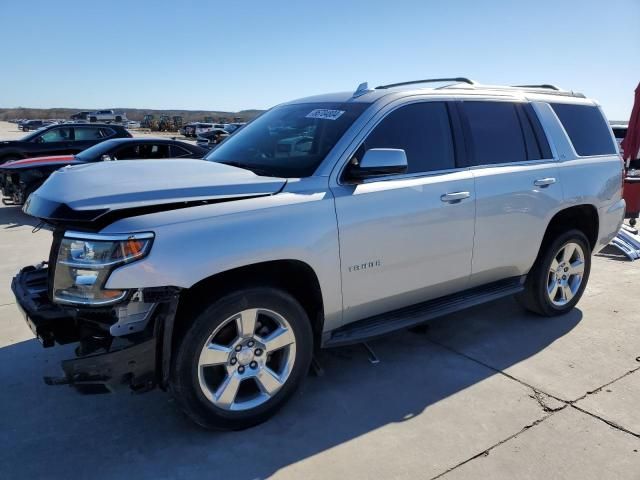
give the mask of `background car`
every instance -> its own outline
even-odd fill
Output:
[[[627,133],[628,128],[628,124],[612,124],[611,127],[615,137],[617,143],[621,151],[622,151],[622,149],[621,144]]]
[[[60,124],[42,128],[18,140],[10,141],[0,141],[0,165],[6,162],[20,159],[53,155],[73,155],[107,139],[114,138],[131,138],[132,136],[124,127],[115,125],[93,124]]]
[[[90,123],[101,122],[117,122],[119,123],[127,121],[126,115],[122,112],[117,112],[113,110],[99,110],[94,112],[90,112],[87,116],[87,118]]]
[[[55,122],[48,120],[27,120],[20,125],[21,129],[26,132],[28,131],[37,130],[43,127],[54,124]]]
[[[198,146],[208,150],[220,143],[230,135],[226,130],[220,129],[215,129],[205,132],[204,132],[197,136],[196,142]]]
[[[32,158],[13,161],[0,166],[0,186],[5,204],[21,204],[55,171],[65,166],[95,162],[134,159],[188,158],[195,159],[202,158],[208,151],[188,143],[169,139],[139,138],[118,138],[105,141],[95,145],[75,155],[66,155]]]

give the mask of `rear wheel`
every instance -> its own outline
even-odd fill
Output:
[[[591,262],[591,247],[586,237],[580,230],[571,230],[561,234],[542,251],[527,278],[524,291],[518,298],[525,308],[540,315],[549,316],[561,315],[571,310],[577,303],[581,297],[586,287],[590,272]]]
[[[170,388],[179,405],[192,420],[206,428],[239,430],[261,423],[276,413],[300,384],[309,369],[313,348],[312,332],[308,317],[298,302],[286,292],[270,288],[251,288],[228,295],[213,303],[196,317],[179,344],[172,367]]]

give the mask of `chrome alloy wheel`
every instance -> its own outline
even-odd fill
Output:
[[[200,388],[207,399],[217,407],[225,410],[240,411],[254,408],[264,403],[274,396],[286,382],[292,370],[296,356],[296,346],[294,333],[288,321],[278,313],[265,309],[246,309],[228,318],[217,327],[204,344],[198,360],[198,377]]]
[[[548,275],[547,290],[549,299],[554,306],[564,306],[572,300],[579,290],[583,280],[585,264],[585,255],[582,248],[578,243],[570,242],[560,248],[551,263]]]

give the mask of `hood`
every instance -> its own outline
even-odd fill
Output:
[[[104,162],[65,167],[53,173],[45,183],[29,197],[23,209],[26,213],[52,224],[64,224],[83,227],[92,230],[100,229],[118,219],[160,211],[276,194],[286,185],[286,179],[258,176],[250,171],[214,162],[186,159],[163,159]]]
[[[10,161],[5,163],[0,166],[0,169],[19,169],[46,166],[67,165],[71,163],[84,163],[76,160],[75,156],[71,155],[62,155],[56,156],[37,157],[18,160]]]

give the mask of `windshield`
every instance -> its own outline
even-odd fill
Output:
[[[76,155],[76,159],[87,162],[96,161],[100,160],[102,155],[106,154],[116,145],[121,142],[118,140],[107,140],[86,149]]]
[[[291,178],[305,177],[312,175],[324,158],[354,121],[369,105],[364,103],[308,103],[279,106],[268,111],[227,139],[205,157],[208,160],[227,164],[254,171],[257,175]]]

